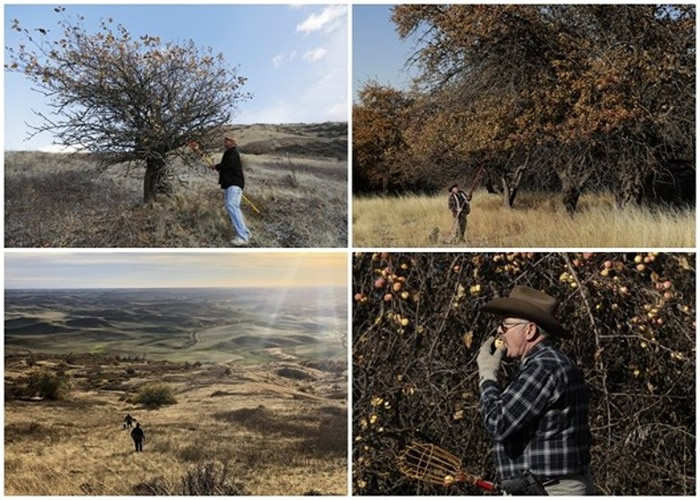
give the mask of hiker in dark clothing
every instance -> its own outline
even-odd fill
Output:
[[[135,445],[135,452],[143,452],[143,441],[145,441],[145,435],[141,427],[140,428],[140,423],[137,422],[135,428],[131,431],[131,436],[134,441]]]
[[[467,217],[470,212],[470,203],[472,196],[459,189],[459,185],[455,184],[448,189],[450,193],[448,201],[448,206],[452,213],[454,218],[453,228],[450,237],[451,242],[457,241],[466,242],[465,236],[467,224]]]
[[[236,232],[236,236],[231,242],[236,246],[243,246],[248,244],[251,236],[251,234],[245,223],[240,205],[244,187],[244,177],[240,155],[236,147],[236,141],[233,135],[227,134],[224,138],[224,145],[226,149],[222,157],[221,163],[211,166],[219,172],[219,184],[224,191],[225,207]]]
[[[134,421],[134,418],[129,414],[128,413],[124,420],[124,427],[127,429],[131,429]]]

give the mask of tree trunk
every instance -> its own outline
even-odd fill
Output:
[[[633,172],[623,172],[620,176],[618,184],[618,188],[615,193],[615,200],[618,208],[622,208],[630,203],[641,204],[643,196],[643,181],[641,173],[637,171]]]
[[[501,182],[503,190],[502,190],[504,207],[510,209],[512,208],[513,197],[511,197],[511,191],[509,183],[507,178],[505,175],[501,175]]]
[[[151,158],[147,160],[146,172],[144,179],[144,203],[155,202],[158,194],[163,194],[168,195],[172,194],[172,188],[167,178],[165,160],[158,158]]]
[[[581,194],[581,190],[579,186],[573,183],[568,183],[563,186],[563,194],[564,192],[563,202],[568,213],[572,216],[576,211],[577,203]]]
[[[491,194],[500,194],[501,192],[493,183],[491,176],[487,174],[485,181],[485,187],[488,193]]]
[[[559,178],[563,195],[563,203],[567,212],[572,216],[577,210],[577,204],[582,193],[584,187],[592,174],[592,169],[588,157],[584,156],[580,161],[571,160],[565,164],[564,168],[556,172]]]
[[[573,175],[571,171],[574,167],[570,163],[565,170],[556,171],[561,183],[561,187],[563,195],[563,203],[567,212],[572,216],[576,211],[578,201],[582,191],[583,183],[576,175]]]

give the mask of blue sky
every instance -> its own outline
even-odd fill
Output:
[[[126,27],[134,38],[146,34],[159,37],[164,41],[185,41],[191,39],[199,46],[211,46],[216,53],[223,52],[229,64],[238,66],[240,74],[249,78],[244,90],[254,93],[254,98],[239,106],[239,113],[234,119],[235,123],[271,123],[345,121],[348,115],[347,32],[347,6],[340,5],[69,5],[62,4],[66,9],[65,14],[82,15],[87,29],[92,32],[102,18],[112,18]],[[43,96],[29,89],[29,82],[20,74],[5,72],[5,150],[30,149],[51,149],[52,137],[44,134],[28,142],[25,122],[36,125],[37,119],[31,112],[32,108],[38,111],[46,110]],[[9,30],[13,19],[18,19],[23,27],[53,29],[58,35],[57,16],[53,5],[5,5],[5,46],[18,46],[20,34]]]
[[[400,89],[407,89],[416,73],[415,69],[405,69],[404,63],[414,50],[414,38],[401,41],[395,30],[395,26],[391,21],[391,5],[354,5],[352,15],[353,19],[352,36],[353,50],[352,73],[353,100],[357,99],[357,89],[369,79],[377,80],[380,84],[391,85]]]
[[[14,252],[5,254],[5,289],[48,288],[123,288],[218,287],[282,287],[319,286],[347,287],[347,255],[343,252],[173,253],[119,253]]]

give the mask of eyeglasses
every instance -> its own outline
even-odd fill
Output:
[[[529,324],[531,322],[529,321],[523,321],[515,323],[507,324],[503,321],[502,321],[499,326],[499,327],[501,331],[504,336],[507,332],[507,331],[515,327],[516,326]]]

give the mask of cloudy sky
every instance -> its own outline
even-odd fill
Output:
[[[46,251],[39,253],[35,252],[5,253],[5,289],[49,288],[98,288],[255,287],[347,286],[347,254],[343,252],[331,252],[183,253],[113,253],[57,252]]]
[[[147,34],[160,37],[164,41],[182,42],[191,39],[199,46],[211,46],[215,52],[223,52],[228,63],[238,66],[240,75],[249,78],[244,90],[254,93],[254,98],[240,105],[235,124],[346,121],[348,117],[348,25],[347,7],[342,5],[73,5],[67,7],[65,14],[85,16],[85,29],[92,33],[99,25],[100,19],[112,18],[126,27],[134,38]],[[31,110],[47,111],[45,97],[30,89],[29,82],[19,73],[5,73],[5,150],[51,150],[52,137],[45,133],[29,141],[25,140],[28,130],[27,124],[39,124]],[[17,46],[21,41],[19,34],[9,29],[14,18],[29,29],[45,28],[51,30],[47,36],[59,35],[58,16],[53,10],[54,5],[5,5],[5,46]]]

